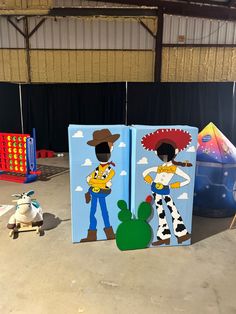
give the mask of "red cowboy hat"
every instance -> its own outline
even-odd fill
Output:
[[[190,134],[186,131],[179,129],[159,129],[155,131],[155,132],[147,134],[142,138],[141,142],[144,148],[147,150],[155,151],[161,142],[162,143],[169,143],[178,148],[180,152],[181,151],[185,149],[190,143],[192,139]]]

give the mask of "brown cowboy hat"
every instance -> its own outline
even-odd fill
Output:
[[[97,130],[93,132],[93,140],[88,141],[87,144],[91,146],[95,146],[103,142],[109,142],[113,143],[121,136],[118,134],[113,134],[108,130],[110,129],[104,129],[100,130]]]

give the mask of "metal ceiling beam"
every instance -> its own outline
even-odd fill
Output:
[[[29,34],[29,30],[28,19],[26,16],[23,20],[24,26],[25,42],[26,56],[27,70],[28,78],[28,82],[31,83],[31,68],[30,51],[30,47]]]
[[[12,21],[10,17],[7,18],[7,19],[10,24],[24,37],[25,37],[25,33],[21,30],[19,26]]]
[[[159,7],[163,10],[163,14],[167,14],[187,16],[198,17],[203,18],[225,20],[229,20],[236,21],[236,8],[227,6],[213,6],[194,3],[186,3],[185,1],[155,0],[108,0],[105,2],[109,3],[138,4],[143,7],[121,8],[109,8],[105,7],[87,8],[77,8],[73,7],[69,8],[53,8],[46,13],[39,14],[37,15],[44,16],[54,16],[63,17],[67,16],[90,17],[108,16],[117,17],[121,16],[124,17],[132,17],[155,16],[157,15],[157,8]],[[23,14],[14,14],[15,16]]]
[[[163,13],[167,14],[187,16],[198,17],[203,18],[225,20],[229,20],[236,21],[236,8],[227,6],[220,3],[217,5],[204,5],[202,1],[202,3],[195,3],[183,1],[153,0],[106,0],[107,3],[116,3],[134,5],[138,5],[147,8],[147,7],[154,8],[158,8],[158,7],[163,9]]]
[[[206,5],[210,5],[221,6],[219,7],[224,6],[222,7],[227,6],[228,6],[228,2],[226,1],[227,2],[222,2],[211,0],[182,0],[182,1],[190,3],[196,3]]]
[[[163,0],[165,1],[159,0],[97,0],[97,2],[102,2],[123,4],[127,5],[149,7],[154,7],[158,6],[159,3],[164,2],[170,2],[167,0]],[[213,5],[222,7],[227,6],[229,1],[234,1],[236,0],[231,0],[223,2],[221,2],[213,0],[175,0],[175,2],[180,3],[190,2],[191,3],[195,3],[207,5]],[[90,1],[95,1],[93,0],[87,0]]]
[[[163,38],[163,27],[164,21],[163,12],[161,8],[158,11],[157,31],[155,49],[155,60],[154,77],[154,81],[157,82],[161,82],[162,66],[162,56]]]
[[[135,8],[82,8],[77,8],[73,7],[71,8],[54,8],[50,10],[48,15],[51,16],[83,16],[89,17],[94,16],[115,16],[113,17],[122,16],[128,16],[132,17],[141,16],[156,16],[157,14],[156,10],[151,9]]]
[[[154,32],[140,19],[138,21],[147,32],[154,38],[156,38],[156,36]]]

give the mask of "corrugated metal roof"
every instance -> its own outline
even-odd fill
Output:
[[[164,15],[164,24],[163,43],[166,44],[236,44],[236,23],[234,22],[214,20],[180,16]]]
[[[24,37],[8,22],[6,17],[0,17],[0,48],[24,48]],[[21,20],[17,22],[16,18],[15,20],[14,18],[15,25],[16,23],[18,27],[23,30],[23,21]]]
[[[48,18],[44,23],[30,39],[31,48],[36,49],[75,49],[116,50],[153,50],[155,46],[155,42],[153,38],[141,25],[137,20],[131,19],[115,19],[111,20],[107,19],[95,19],[73,18],[58,18],[56,19]],[[40,18],[30,18],[29,23],[30,29],[33,29],[40,20]],[[152,24],[155,24],[154,19]]]

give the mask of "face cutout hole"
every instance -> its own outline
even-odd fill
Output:
[[[98,160],[101,162],[106,162],[110,159],[111,153],[111,151],[108,143],[107,142],[103,142],[99,144],[95,147],[95,152]]]
[[[157,149],[156,151],[157,155],[161,160],[165,162],[169,162],[169,161],[173,160],[176,154],[175,152],[175,148],[171,144],[167,143],[162,143]]]

